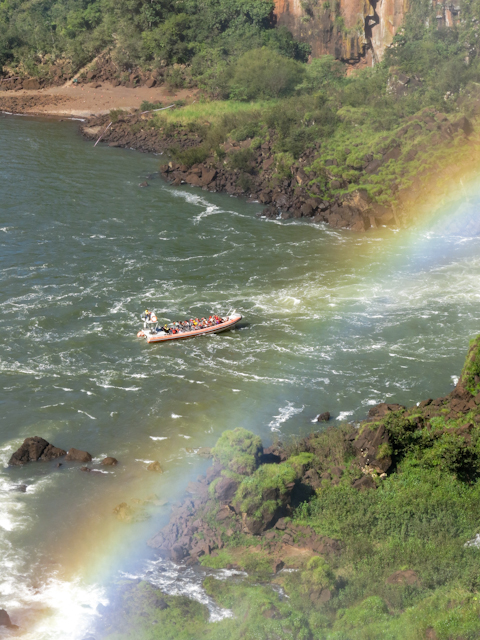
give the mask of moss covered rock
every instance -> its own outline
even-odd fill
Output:
[[[263,449],[262,442],[260,437],[242,428],[237,428],[233,430],[225,431],[219,439],[212,451],[213,458],[218,461],[221,465],[235,473],[242,475],[249,475],[253,473],[259,465]]]

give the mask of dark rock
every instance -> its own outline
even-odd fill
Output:
[[[282,458],[277,447],[273,446],[272,447],[264,448],[261,457],[261,461],[260,459],[261,464],[277,464],[281,462]]]
[[[389,445],[389,437],[384,425],[380,424],[377,428],[373,429],[366,425],[362,429],[355,441],[353,441],[353,446],[357,452],[357,457],[363,466],[367,465],[379,472],[386,472],[390,467],[392,463]]]
[[[386,416],[389,412],[397,411],[401,409],[405,409],[404,405],[396,404],[381,403],[372,407],[371,407],[368,413],[368,419],[372,421],[376,421]]]
[[[471,122],[464,115],[450,125],[453,131],[463,131],[466,136],[469,136],[474,131],[473,126]]]
[[[287,524],[285,518],[281,518],[276,522],[275,527],[277,529],[283,531],[286,529]]]
[[[327,422],[329,421],[331,416],[329,412],[327,411],[318,415],[317,419],[317,422]]]
[[[149,185],[150,184],[146,181],[145,181],[141,183],[140,182],[139,187],[148,187]]]
[[[49,461],[59,457],[65,455],[65,451],[50,444],[41,437],[36,436],[34,437],[26,438],[21,446],[11,457],[9,461],[9,465],[22,465],[34,461]]]
[[[371,476],[363,476],[363,477],[355,481],[352,486],[359,491],[363,492],[363,491],[371,489],[376,489],[376,485],[375,482]]]
[[[156,80],[153,78],[149,78],[146,82],[146,86],[147,88],[151,88],[155,86],[156,84]]]
[[[85,466],[80,468],[80,471],[86,472],[90,472],[93,470],[90,468]]]
[[[90,462],[92,461],[92,456],[88,452],[76,449],[77,448],[71,448],[68,452],[65,459],[67,461]]]
[[[220,476],[223,469],[223,467],[220,463],[216,462],[206,470],[206,479],[207,483],[211,483],[214,480]]]
[[[16,485],[10,488],[10,491],[21,492],[25,493],[27,489],[27,485],[23,484],[19,485]]]
[[[390,160],[396,160],[400,157],[401,153],[401,149],[399,146],[395,146],[397,147],[394,147],[384,155],[383,160],[384,162],[388,162]]]
[[[156,603],[156,608],[163,610],[167,609],[169,606],[166,601],[162,598],[159,598]]]
[[[422,409],[431,404],[432,403],[432,399],[426,399],[428,400],[421,401],[418,406]]]
[[[10,618],[8,614],[4,609],[0,609],[0,626],[11,628],[13,626],[11,622]]]
[[[372,160],[365,168],[365,172],[369,174],[376,174],[381,166],[382,162],[379,160]]]
[[[206,186],[212,182],[215,178],[217,174],[217,172],[215,168],[209,169],[203,168],[201,176],[201,186]]]
[[[170,553],[170,558],[173,562],[178,563],[180,563],[186,556],[186,550],[182,547],[179,545],[175,545],[171,548]]]
[[[102,465],[109,466],[114,466],[118,464],[118,460],[113,457],[105,457],[101,462]]]
[[[227,503],[231,502],[233,499],[240,484],[231,478],[224,477],[219,480],[215,486],[215,493],[216,497],[220,502]]]
[[[309,469],[302,478],[303,482],[310,486],[314,490],[315,490],[321,487],[322,480],[318,473],[315,469]]]

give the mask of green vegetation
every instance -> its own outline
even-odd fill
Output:
[[[258,438],[242,429],[223,433],[214,451],[217,459],[228,461],[250,456],[251,471],[241,482],[234,502],[247,514],[267,508],[269,503],[286,494],[293,483],[302,483],[313,470],[320,474],[340,468],[344,470],[336,482],[324,481],[315,493],[310,493],[276,532],[268,530],[263,537],[229,533],[218,523],[223,548],[200,560],[203,565],[214,569],[235,565],[250,575],[227,581],[208,576],[204,581],[204,589],[219,605],[231,609],[235,617],[213,624],[207,621],[206,609],[194,603],[188,606],[183,599],[165,597],[167,608],[154,612],[159,593],[144,585],[131,586],[132,592],[147,593],[148,597],[139,601],[136,595],[126,603],[127,628],[106,637],[118,640],[128,637],[128,628],[135,628],[136,638],[171,638],[175,626],[178,639],[193,640],[202,637],[213,639],[330,640],[419,640],[426,637],[441,640],[475,640],[480,634],[480,548],[470,543],[480,531],[480,405],[470,410],[471,395],[460,390],[460,395],[393,412],[357,431],[348,426],[327,429],[305,440],[292,441],[284,450],[289,455],[285,463],[253,465],[259,450]],[[363,473],[352,439],[375,433],[384,426],[390,440],[379,446],[394,459],[387,477],[376,479],[376,489],[359,491],[351,485]],[[272,568],[279,554],[269,545],[273,537],[281,542],[285,527],[289,542],[280,555],[289,571],[273,575]],[[318,551],[302,542],[302,535],[311,536],[313,531],[317,540],[339,541],[338,552]],[[471,344],[462,376],[468,381],[477,369],[479,335]],[[455,403],[464,403],[463,410],[455,411]],[[213,503],[212,524],[218,506]],[[279,597],[280,587],[289,597]],[[186,617],[180,621],[179,610]]]
[[[258,466],[262,452],[262,443],[260,437],[242,428],[238,428],[232,431],[228,431],[224,432],[217,442],[216,446],[212,450],[213,457],[217,460],[225,467],[238,474],[245,475],[252,474]]]
[[[0,66],[13,75],[51,76],[58,66],[70,75],[100,55],[115,62],[118,80],[127,80],[133,68],[158,73],[168,87],[198,87],[202,94],[194,106],[174,112],[152,114],[151,127],[168,136],[179,128],[192,135],[192,125],[199,140],[198,149],[181,150],[172,144],[172,157],[187,167],[211,159],[224,161],[224,142],[255,139],[257,145],[269,142],[275,159],[271,188],[297,175],[300,160],[309,179],[301,185],[303,196],[331,201],[362,189],[375,204],[401,206],[403,202],[399,195],[419,186],[419,179],[461,163],[465,156],[464,136],[442,131],[427,119],[438,110],[454,121],[461,114],[474,117],[479,96],[480,64],[477,45],[480,26],[480,0],[464,0],[460,19],[453,28],[437,28],[436,6],[427,0],[414,2],[384,59],[378,66],[346,75],[345,66],[329,55],[305,64],[310,47],[295,41],[285,28],[275,28],[271,19],[273,0],[155,0],[114,1],[110,0],[45,0],[32,6],[24,0],[0,3]],[[240,172],[236,181],[247,191],[263,169],[237,156],[226,165]],[[301,3],[308,17],[321,10],[345,36],[339,3],[306,2]],[[390,159],[383,159],[384,153],[397,148]],[[367,165],[376,159],[380,163],[366,171]],[[399,78],[407,76],[407,84],[399,84]]]
[[[462,382],[467,390],[473,395],[475,395],[480,392],[480,341],[478,337],[471,341],[469,351],[461,375]]]

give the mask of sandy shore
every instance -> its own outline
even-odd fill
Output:
[[[0,91],[0,111],[15,113],[61,117],[88,117],[95,115],[108,113],[112,109],[138,109],[143,101],[158,102],[166,102],[174,100],[186,99],[193,96],[194,91],[185,89],[172,91],[163,86],[151,88],[141,86],[132,89],[121,86],[114,87],[106,81],[100,88],[93,88],[93,84],[86,84],[77,86],[67,84],[63,86],[36,90]]]

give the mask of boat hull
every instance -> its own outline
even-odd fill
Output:
[[[148,343],[168,342],[169,341],[196,337],[221,332],[229,329],[236,325],[243,317],[239,314],[235,314],[226,321],[218,325],[194,331],[191,331],[174,334],[163,335],[146,333],[145,337]]]

